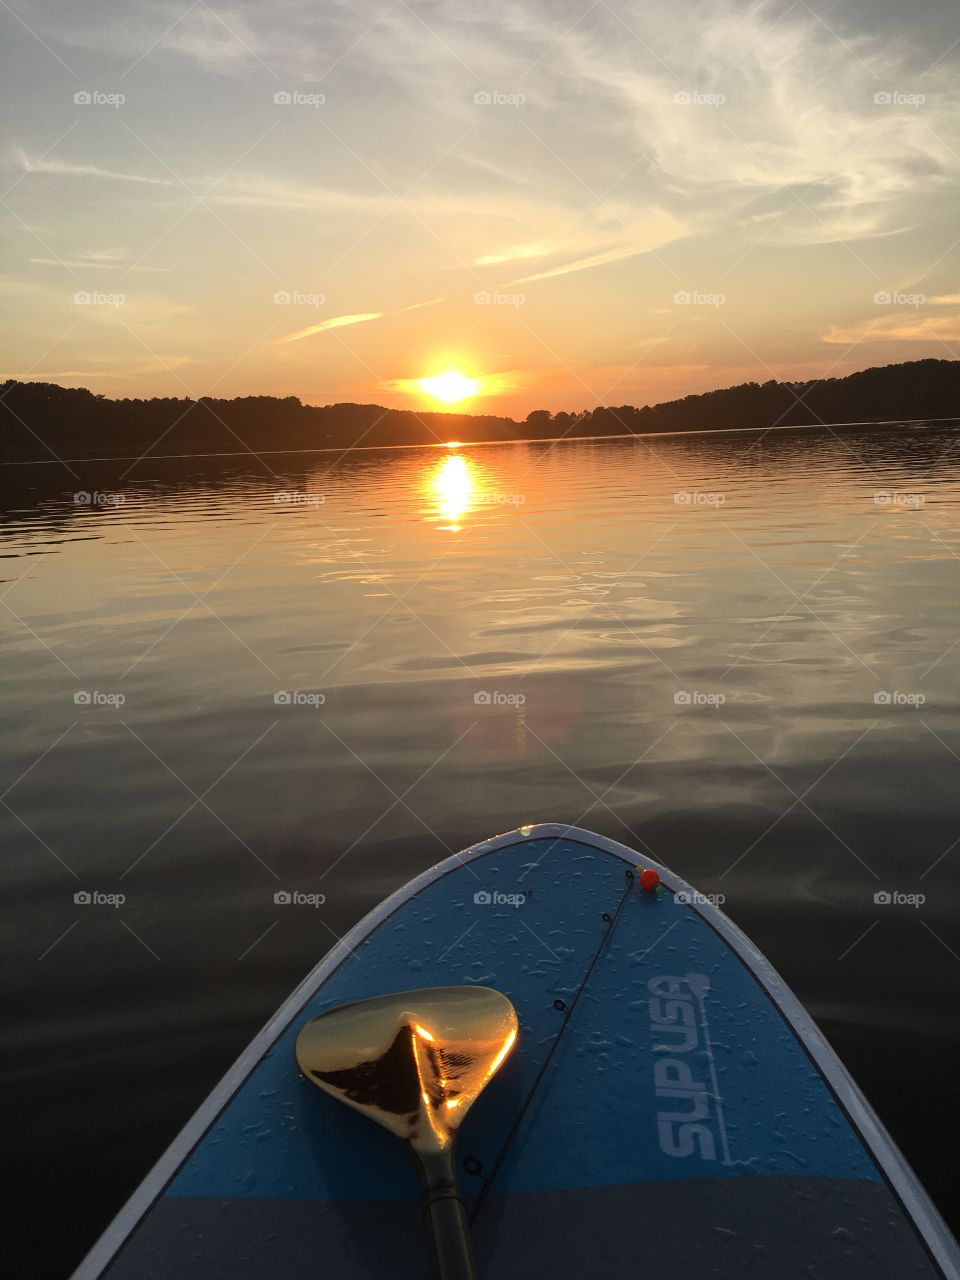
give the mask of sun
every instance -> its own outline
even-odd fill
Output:
[[[419,379],[417,384],[420,390],[435,399],[448,403],[456,403],[477,395],[481,385],[478,379],[469,377],[455,370],[449,370],[436,375]]]

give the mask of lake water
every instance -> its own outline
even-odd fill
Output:
[[[341,933],[392,890],[448,852],[530,820],[572,821],[646,850],[713,895],[767,953],[821,1025],[956,1228],[954,1156],[942,1135],[957,1124],[960,817],[960,434],[933,429],[833,435],[803,431],[198,460],[2,467],[4,740],[2,749],[4,914],[5,1089],[15,1103],[16,1194],[25,1231],[58,1220],[35,1274],[63,1275],[260,1024]]]

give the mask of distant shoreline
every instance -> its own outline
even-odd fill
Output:
[[[695,435],[764,434],[787,432],[848,430],[853,428],[876,429],[898,428],[921,429],[937,425],[960,424],[960,414],[951,417],[890,420],[871,420],[825,423],[785,424],[762,427],[689,428],[674,430],[575,435],[571,433],[552,437],[527,437],[484,440],[467,440],[399,443],[401,444],[319,446],[294,449],[251,449],[226,452],[131,455],[127,456],[111,455],[77,457],[0,460],[0,467],[52,466],[71,464],[166,461],[294,456],[334,453],[344,455],[359,452],[391,452],[409,450],[452,450],[522,445],[550,445],[575,442],[644,440]]]
[[[493,414],[402,409],[360,403],[304,404],[297,396],[107,398],[83,388],[66,388],[53,383],[8,381],[0,386],[0,463],[140,461],[150,457],[173,459],[366,451],[388,448],[441,447],[455,441],[471,447],[495,443],[543,443],[571,439],[651,438],[655,436],[796,430],[842,431],[893,428],[960,421],[960,360],[927,359],[863,370],[843,377],[801,382],[751,382],[650,405],[600,405],[574,412],[533,409],[523,421]]]

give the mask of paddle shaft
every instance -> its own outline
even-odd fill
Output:
[[[451,1144],[440,1152],[424,1154],[415,1152],[421,1175],[424,1211],[432,1239],[434,1280],[476,1280],[466,1213],[458,1188]]]

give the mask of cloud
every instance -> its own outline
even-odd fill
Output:
[[[24,151],[16,150],[15,159],[22,169],[27,172],[61,176],[89,177],[155,186],[168,187],[176,185],[170,180],[136,174],[132,174],[104,168],[95,165],[41,157],[33,161]]]
[[[845,327],[832,326],[823,339],[826,343],[849,345],[865,345],[881,343],[922,342],[938,345],[942,343],[960,343],[960,314],[949,316],[924,316],[915,311],[909,313],[884,316],[878,320]]]
[[[166,267],[154,267],[137,265],[129,260],[99,260],[96,254],[91,253],[87,255],[82,254],[76,259],[63,259],[39,257],[32,257],[28,260],[31,264],[49,266],[83,269],[114,270],[127,270],[132,272],[149,274],[168,273],[173,269]]]
[[[117,56],[131,68],[147,59],[172,61],[197,64],[205,70],[223,73],[247,71],[260,60],[257,47],[264,50],[277,36],[261,37],[242,13],[238,4],[213,6],[202,2],[188,3],[178,0],[127,0],[122,21],[117,20],[113,4],[98,5],[93,0],[85,7],[84,20],[72,27],[73,11],[59,11],[46,30],[51,38],[79,48],[90,48]],[[33,23],[43,29],[38,22],[38,14],[34,14]]]
[[[904,212],[916,206],[920,191],[943,185],[958,172],[955,81],[946,65],[922,78],[925,100],[917,106],[874,100],[885,91],[909,97],[911,51],[900,41],[858,34],[855,13],[832,14],[829,29],[808,6],[783,7],[765,0],[747,7],[722,0],[694,1],[681,9],[645,11],[642,27],[599,6],[554,44],[562,18],[533,3],[511,8],[512,26],[550,50],[524,85],[534,105],[543,85],[550,94],[559,80],[566,86],[567,110],[558,116],[565,134],[540,133],[541,117],[530,121],[557,159],[585,186],[584,203],[607,190],[611,176],[619,178],[621,193],[633,187],[704,228],[765,218],[769,237],[779,243],[811,244],[886,234],[916,220]],[[778,198],[779,212],[756,209],[757,202]],[[593,127],[587,144],[581,119]]]
[[[446,295],[410,304],[399,308],[399,313],[413,311],[441,304],[450,300]]]
[[[231,205],[284,209],[294,211],[326,211],[337,210],[382,214],[388,197],[383,191],[373,195],[353,192],[347,189],[315,185],[309,186],[279,177],[253,173],[235,172],[217,184],[208,197],[208,201]],[[210,184],[211,179],[205,179],[197,184],[201,190]]]
[[[917,107],[875,103],[878,91],[911,89],[910,49],[879,30],[867,36],[849,0],[831,15],[829,29],[807,6],[708,0],[634,16],[597,4],[571,26],[564,10],[543,0],[492,0],[480,13],[457,1],[445,6],[315,6],[288,0],[276,15],[235,3],[216,8],[141,2],[121,27],[102,4],[97,19],[65,37],[134,57],[149,49],[145,63],[176,56],[203,69],[256,71],[249,93],[281,126],[274,139],[309,139],[321,115],[269,105],[275,87],[307,82],[330,92],[322,121],[340,134],[362,163],[351,180],[310,185],[283,173],[230,173],[208,198],[218,203],[275,208],[383,213],[391,196],[375,182],[368,191],[354,189],[370,168],[422,218],[457,216],[475,223],[464,227],[468,260],[481,268],[545,258],[528,280],[564,275],[623,256],[723,227],[734,245],[755,240],[798,246],[876,238],[918,224],[917,200],[958,173],[955,91],[946,63],[923,78],[927,101]],[[169,187],[167,179],[46,159],[37,168]],[[474,94],[485,86],[525,96],[522,107],[475,105]],[[502,243],[490,242],[488,222],[501,221]],[[665,233],[650,237],[644,224],[654,217]],[[567,250],[568,264],[552,259]]]
[[[511,285],[535,282],[597,267],[636,256],[646,251],[643,247],[628,246],[600,252],[589,257],[568,262],[530,275],[517,278],[507,283]]]
[[[357,324],[380,319],[384,313],[380,312],[372,312],[343,315],[331,318],[322,322],[285,335],[272,341],[269,345],[284,345],[299,341],[328,330]]]
[[[541,258],[550,253],[551,249],[549,245],[541,243],[521,245],[508,247],[500,251],[480,256],[475,259],[475,265],[479,266],[494,265],[533,258]]]
[[[356,212],[382,213],[384,209],[384,193],[370,195],[345,189],[301,184],[275,176],[236,171],[222,178],[209,174],[184,180],[182,186],[201,193],[210,192],[204,197],[208,202],[256,207],[311,211],[339,209]],[[17,165],[26,173],[110,180],[169,188],[182,185],[171,180],[109,169],[94,164],[51,158],[33,159],[19,148],[14,154]],[[452,202],[444,206],[448,212],[454,212]]]

